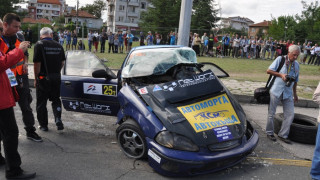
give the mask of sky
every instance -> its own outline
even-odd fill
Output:
[[[221,13],[222,17],[228,17],[237,16],[246,17],[252,20],[257,23],[261,22],[265,20],[272,20],[272,17],[276,18],[282,15],[290,15],[301,14],[303,8],[301,0],[220,0],[221,8]],[[304,0],[309,4],[316,0]]]

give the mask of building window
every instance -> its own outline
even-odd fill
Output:
[[[123,16],[119,16],[118,20],[119,22],[123,22],[124,17]]]
[[[132,23],[134,23],[134,18],[131,18],[130,21]]]
[[[46,13],[49,13],[48,9],[47,11],[46,9]]]
[[[119,11],[124,11],[125,10],[125,6],[124,5],[120,5],[119,7]]]
[[[31,12],[34,12],[34,9],[31,9]]]
[[[253,32],[256,32],[256,30],[257,29],[253,28],[252,27],[251,32],[255,33]]]
[[[141,2],[141,9],[145,9],[146,7],[146,3],[145,2]]]

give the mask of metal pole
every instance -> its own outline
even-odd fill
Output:
[[[79,0],[77,0],[76,14],[76,32],[78,33],[79,32],[78,29],[78,12]]]
[[[192,4],[193,0],[182,0],[181,3],[180,19],[179,23],[178,40],[178,45],[188,46],[189,42],[189,37],[191,20],[192,10]]]

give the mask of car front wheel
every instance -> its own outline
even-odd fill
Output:
[[[147,148],[145,140],[145,137],[143,133],[140,129],[138,125],[131,118],[123,123],[118,127],[116,132],[117,134],[117,139],[119,144],[121,148],[128,157],[137,159],[146,158],[147,156]]]

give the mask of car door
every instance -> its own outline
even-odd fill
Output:
[[[87,51],[71,51],[67,52],[66,59],[66,63],[63,70],[61,80],[61,97],[64,108],[68,111],[75,111],[87,113],[100,114],[116,116],[118,112],[119,108],[119,103],[117,99],[118,88],[116,76],[112,72],[111,70],[107,68],[99,58],[92,53]]]

